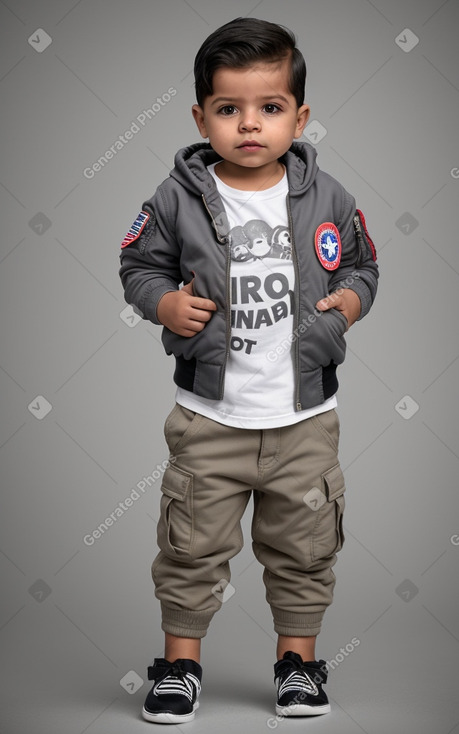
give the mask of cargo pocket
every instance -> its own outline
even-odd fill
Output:
[[[170,465],[165,471],[161,488],[162,493],[160,505],[160,517],[157,527],[157,538],[160,549],[170,556],[171,554],[175,557],[189,557],[194,527],[193,518],[193,475],[175,466]]]
[[[312,538],[312,559],[315,561],[333,556],[341,549],[344,542],[343,523],[343,516],[345,504],[344,494],[345,490],[344,477],[340,465],[338,463],[321,475],[322,483],[321,491],[325,494],[318,510]]]

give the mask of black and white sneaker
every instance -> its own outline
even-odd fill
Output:
[[[201,689],[202,669],[198,663],[189,659],[178,659],[173,663],[158,657],[148,669],[148,680],[154,680],[154,684],[147,697],[142,710],[143,718],[148,721],[158,723],[182,723],[192,721],[195,716],[195,712],[199,705],[198,698]]]
[[[277,689],[277,695],[276,714],[283,716],[304,716],[324,714],[330,712],[330,706],[327,696],[321,686],[326,683],[328,674],[325,660],[309,662],[304,662],[299,654],[289,651],[284,654],[283,659],[276,662],[274,666],[275,678]]]

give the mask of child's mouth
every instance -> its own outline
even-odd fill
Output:
[[[248,151],[254,151],[259,150],[264,147],[255,141],[245,141],[237,148],[242,149]]]

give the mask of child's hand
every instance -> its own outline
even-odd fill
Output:
[[[341,312],[344,315],[348,322],[348,329],[353,325],[360,315],[361,309],[361,304],[360,299],[356,292],[347,288],[342,288],[332,293],[327,297],[321,300],[316,304],[316,308],[320,311],[325,311],[334,308]]]
[[[217,309],[216,304],[212,301],[208,299],[197,297],[193,295],[193,280],[180,290],[168,292],[163,295],[160,300],[157,307],[157,317],[162,324],[178,335],[187,337],[191,337],[203,330],[206,324],[210,320],[213,311]]]

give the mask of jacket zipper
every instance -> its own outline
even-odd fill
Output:
[[[353,221],[355,233],[357,238],[359,249],[356,265],[356,268],[359,268],[362,264],[365,247],[359,216],[355,214]]]
[[[298,336],[299,314],[299,268],[294,238],[293,224],[290,206],[290,197],[288,193],[286,199],[288,220],[290,233],[292,252],[292,256],[295,274],[294,293],[295,308],[294,309],[294,326],[293,333],[296,337],[293,342],[294,352],[295,400],[295,405],[296,411],[302,411],[302,406],[300,400],[300,381],[299,358],[299,340]]]
[[[230,270],[229,239],[226,241],[220,237],[215,220],[207,204],[204,194],[202,194],[202,199],[205,207],[213,223],[218,241],[222,244],[226,244],[225,251],[226,258],[225,263],[226,270],[225,275],[226,284],[225,282],[226,294],[225,296],[226,310],[225,318],[226,322],[226,336],[225,334],[226,344],[225,360],[220,378],[219,389],[219,400],[222,400],[224,396],[224,382],[226,371],[226,366],[229,358],[230,348],[231,322],[231,299],[230,276]]]

